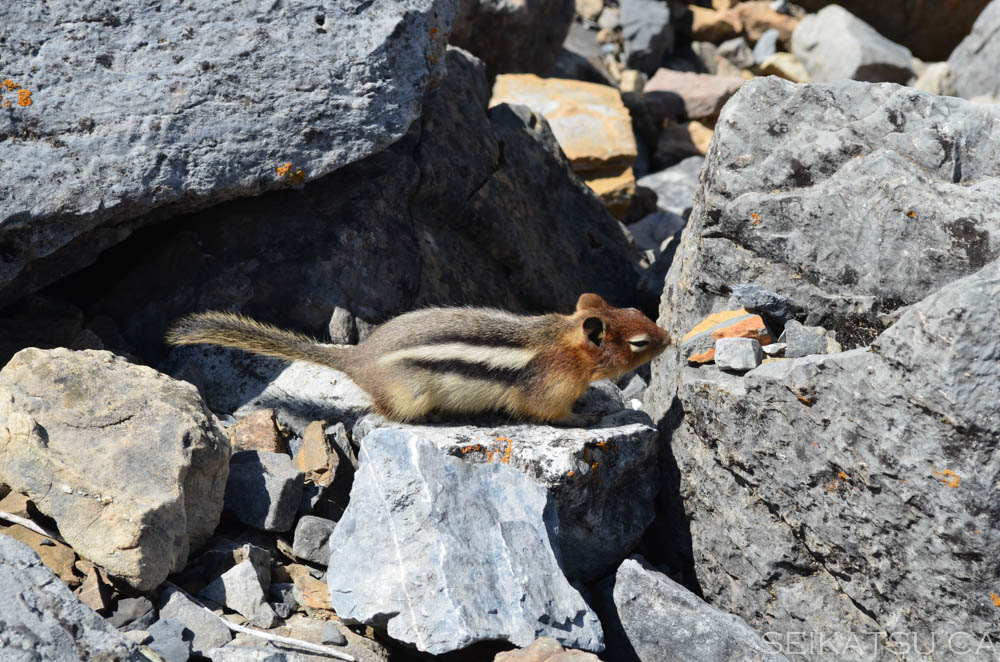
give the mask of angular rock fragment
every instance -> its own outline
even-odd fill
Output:
[[[908,49],[885,38],[869,25],[838,5],[829,5],[816,14],[808,16],[800,22],[792,37],[792,52],[805,66],[814,82],[832,82],[849,79],[872,82],[886,82],[907,83],[914,74],[912,67],[912,55]]]
[[[747,312],[758,313],[781,329],[789,321],[804,313],[803,308],[790,299],[758,285],[752,284],[739,284],[732,287],[732,296]]]
[[[459,425],[404,425],[371,414],[358,422],[353,432],[354,439],[362,439],[374,429],[386,428],[410,431],[431,442],[448,454],[481,463],[510,465],[552,492],[560,522],[558,534],[564,572],[573,580],[591,581],[614,569],[636,544],[653,519],[652,501],[658,487],[659,472],[653,459],[656,453],[655,427],[645,413],[625,408],[618,388],[608,384],[616,393],[615,398],[600,398],[593,387],[583,399],[604,400],[601,409],[614,412],[603,416],[598,413],[580,412],[600,420],[586,429],[500,422]]]
[[[265,628],[275,627],[279,621],[278,617],[267,601],[267,587],[270,583],[270,571],[266,566],[255,566],[249,559],[234,566],[200,591],[201,596],[238,612],[258,627]]]
[[[579,595],[562,576],[556,533],[557,517],[547,491],[516,470],[501,463],[477,464],[446,456],[431,443],[411,432],[379,429],[361,441],[361,464],[348,508],[331,537],[328,576],[332,604],[344,622],[359,622],[385,627],[391,637],[437,655],[484,640],[506,640],[526,647],[540,635],[553,637],[565,645],[598,651],[603,649],[600,624]]]
[[[713,120],[726,102],[745,82],[744,78],[714,76],[706,74],[674,71],[661,67],[644,87],[644,98],[648,111],[655,120],[661,121],[667,118],[684,118],[696,120]]]
[[[300,518],[295,528],[293,547],[294,554],[299,558],[325,566],[329,559],[328,540],[337,523],[321,517],[306,515]]]
[[[158,621],[148,628],[147,633],[149,640],[147,645],[166,662],[187,662],[192,653],[193,633],[180,621],[164,618]]]
[[[786,345],[784,352],[785,358],[792,358],[806,356],[812,354],[822,354],[827,352],[827,331],[821,326],[805,326],[795,320],[791,320],[786,324],[778,342]]]
[[[951,53],[947,61],[948,66],[954,77],[953,85],[954,91],[957,95],[968,99],[985,96],[1000,100],[1000,79],[997,75],[997,71],[1000,66],[1000,44],[996,38],[1000,25],[1000,3],[993,0],[979,15],[974,24],[971,31]]]
[[[115,606],[112,614],[108,618],[108,622],[114,627],[124,631],[137,630],[144,630],[156,620],[157,612],[150,600],[143,596],[133,598],[120,598]]]
[[[251,412],[244,418],[238,421],[229,431],[231,445],[234,453],[249,450],[254,450],[275,453],[286,453],[288,449],[277,427],[274,411],[269,409],[259,409]]]
[[[293,464],[291,458],[284,454],[255,451],[242,451],[234,454],[230,462],[230,471],[225,490],[225,509],[244,523],[260,530],[281,532],[289,530],[292,526],[302,498],[303,474]]]
[[[764,662],[787,662],[787,658],[779,652],[761,635],[740,618],[713,607],[651,566],[641,556],[633,556],[625,561],[613,577],[599,585],[598,592],[604,618],[619,622],[627,640],[621,641],[609,636],[609,649],[616,652],[608,659],[647,662],[663,660],[693,660],[709,662],[741,662],[745,660]],[[634,649],[634,657],[626,654]]]
[[[698,183],[698,179],[704,159],[700,154],[686,158],[673,166],[645,176],[636,181],[638,185],[652,189],[657,194],[657,206],[661,209],[679,216],[684,216],[685,212],[693,206],[694,196]]]
[[[807,83],[812,81],[809,72],[793,53],[779,52],[772,55],[760,63],[758,67],[758,73],[762,76],[774,75],[794,83]]]
[[[0,622],[3,626],[0,636],[0,649],[5,660],[75,660],[79,659],[110,660],[126,660],[136,653],[135,646],[127,641],[103,619],[74,597],[68,588],[48,569],[28,546],[5,535],[0,535],[0,584],[3,588],[3,598],[0,602]]]
[[[716,341],[714,361],[720,369],[738,372],[744,372],[757,367],[763,361],[763,352],[760,344],[755,338],[722,338]]]
[[[192,633],[191,652],[195,655],[204,655],[207,650],[224,645],[232,639],[232,633],[215,615],[193,602],[180,591],[169,586],[161,594],[161,604],[159,612],[162,619],[169,619],[179,622]]]
[[[670,18],[670,10],[668,5],[652,0],[622,0],[621,12],[622,37],[624,44],[625,63],[628,68],[638,70],[648,74],[654,73],[659,66],[664,56],[672,51],[674,42],[674,33]]]
[[[714,360],[716,341],[722,338],[751,338],[757,340],[761,345],[771,343],[770,333],[761,316],[748,313],[745,309],[721,311],[708,316],[686,333],[681,342],[681,353],[689,363],[706,363]]]
[[[40,350],[29,348],[18,353],[0,373],[0,481],[29,496],[38,509],[55,520],[62,535],[78,553],[141,591],[159,586],[167,574],[184,566],[190,550],[206,541],[219,521],[221,500],[228,471],[229,442],[194,387],[104,351]]]

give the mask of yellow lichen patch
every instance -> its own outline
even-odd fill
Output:
[[[23,107],[32,106],[31,91],[24,89],[18,89],[18,105]]]
[[[301,183],[305,178],[305,173],[300,169],[293,172],[291,163],[286,163],[277,167],[277,175],[279,178],[287,180],[294,184]]]
[[[9,99],[3,99],[3,95],[4,91],[17,91],[17,104],[22,107],[27,107],[32,105],[32,92],[6,77],[0,84],[0,106],[7,108],[12,108],[13,102]]]
[[[939,479],[942,483],[951,488],[957,488],[960,480],[959,476],[950,470],[945,470],[939,473],[936,467],[932,467],[933,475]]]

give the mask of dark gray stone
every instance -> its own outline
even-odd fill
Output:
[[[302,498],[303,473],[294,467],[291,458],[284,454],[255,451],[244,451],[233,454],[230,462],[230,472],[226,486],[224,508],[244,523],[260,530],[281,532],[289,530],[294,523]]]
[[[268,588],[268,596],[273,608],[280,618],[286,619],[297,610],[298,604],[294,596],[294,583],[285,583],[273,582]]]
[[[628,230],[632,234],[637,249],[641,251],[651,251],[655,258],[661,254],[664,241],[675,235],[684,228],[685,221],[681,216],[665,211],[659,210],[628,226]]]
[[[299,558],[325,566],[329,558],[329,553],[327,542],[337,523],[321,517],[306,515],[300,518],[295,528],[293,542],[293,553]]]
[[[616,85],[615,81],[604,64],[600,46],[596,39],[596,32],[588,29],[578,22],[573,22],[555,62],[552,74],[553,77],[579,80],[607,85]]]
[[[789,298],[755,284],[739,284],[732,286],[732,296],[740,306],[751,312],[759,314],[769,323],[773,324],[777,327],[774,331],[780,331],[787,322],[805,314],[801,307]]]
[[[1000,29],[1000,2],[993,0],[980,14],[971,31],[954,50],[948,58],[948,63],[954,77],[954,90],[957,95],[966,98],[980,97],[985,96],[1000,100],[1000,77],[997,73],[1000,68],[1000,41],[996,38]]]
[[[108,622],[114,627],[124,631],[137,630],[144,630],[156,620],[157,614],[153,604],[149,599],[143,596],[133,598],[122,598],[118,600],[113,612],[108,618]]]
[[[191,648],[192,653],[196,655],[202,655],[210,649],[224,645],[232,639],[232,632],[220,621],[217,616],[196,604],[175,588],[169,587],[163,591],[161,598],[160,617],[180,622],[192,633]]]
[[[621,23],[625,62],[627,67],[652,75],[660,65],[663,57],[672,51],[674,42],[674,33],[670,18],[670,10],[667,4],[656,0],[621,0]]]
[[[752,59],[754,63],[759,65],[772,55],[778,51],[778,43],[780,32],[774,28],[770,28],[763,33],[755,45],[752,52]]]
[[[487,76],[491,79],[501,73],[533,73],[543,76],[549,75],[572,22],[575,8],[574,0],[539,0],[531,2],[509,2],[505,0],[459,0],[459,8],[449,40],[450,44],[468,50],[486,63]]]
[[[0,306],[88,264],[103,250],[159,217],[293,185],[276,170],[286,162],[308,182],[374,153],[400,139],[419,116],[424,90],[445,75],[444,53],[457,2],[453,0],[381,0],[330,4],[325,10],[306,12],[290,5],[255,5],[235,14],[217,3],[200,0],[180,5],[99,3],[82,5],[19,3],[4,8],[5,34],[18,36],[5,44],[4,76],[32,92],[30,107],[18,106],[16,92],[4,90],[4,99],[15,103],[0,115],[0,162],[30,164],[30,171],[9,169],[0,174],[0,243],[5,257],[0,265]]]
[[[792,650],[797,633],[808,632],[829,642],[809,658],[819,660],[899,660],[888,641],[907,641],[928,651],[935,641],[956,660],[995,659],[998,631],[991,586],[1000,563],[1000,534],[992,524],[1000,517],[1000,503],[994,495],[1000,475],[1000,410],[995,406],[1000,396],[1000,341],[996,332],[1000,320],[1000,260],[946,286],[911,307],[867,349],[776,361],[736,378],[708,368],[684,370],[679,397],[686,413],[670,442],[681,476],[680,492],[689,516],[699,583],[708,601],[771,633],[770,640]]]
[[[807,69],[814,83],[833,82],[849,79],[872,82],[892,82],[905,84],[913,77],[912,54],[908,49],[885,38],[869,25],[838,5],[828,5],[815,15],[808,15],[799,23],[792,35],[792,51]]]
[[[764,355],[760,343],[754,338],[719,338],[715,344],[715,350],[714,361],[720,369],[738,372],[743,372],[754,369],[761,364]]]
[[[267,601],[267,587],[270,583],[270,571],[269,567],[254,563],[249,558],[231,568],[201,590],[199,595],[231,609],[246,617],[252,624],[265,629],[275,627],[279,622],[278,616]]]
[[[146,644],[166,662],[187,662],[192,653],[193,634],[181,621],[170,619],[160,619],[146,630],[151,640]]]
[[[787,662],[788,658],[780,653],[761,635],[740,618],[715,608],[647,563],[641,556],[633,556],[624,562],[613,577],[599,585],[600,601],[603,605],[601,616],[620,625],[619,635],[624,634],[626,641],[608,636],[608,649],[604,656],[611,662],[658,662],[666,660],[689,662]]]
[[[663,210],[682,217],[686,216],[685,212],[693,206],[695,193],[698,186],[699,176],[705,157],[697,156],[691,156],[668,168],[645,176],[637,180],[637,184],[651,189],[657,194],[657,206]]]
[[[0,533],[0,584],[3,588],[3,598],[0,602],[0,656],[12,662],[56,661],[85,659],[106,662],[141,659],[134,645],[127,641],[106,621],[72,595],[68,587],[49,570],[29,546]]]
[[[333,607],[345,623],[362,623],[386,628],[389,636],[435,655],[459,649],[480,641],[500,640],[524,647],[543,635],[553,637],[567,646],[595,651],[604,649],[600,623],[579,594],[562,575],[557,535],[558,519],[549,492],[517,470],[501,462],[478,464],[447,456],[432,443],[409,431],[378,429],[361,442],[360,466],[348,508],[331,537],[328,579]]]
[[[827,341],[826,330],[819,326],[805,326],[793,319],[786,324],[778,342],[786,345],[784,352],[785,358],[793,358],[806,356],[812,354],[822,354],[827,352]]]
[[[995,138],[1000,109],[895,86],[848,82],[831,85],[795,85],[771,76],[751,80],[729,101],[720,118],[691,215],[664,287],[659,323],[675,338],[681,338],[708,314],[725,309],[731,284],[749,282],[785,297],[806,311],[802,323],[835,331],[844,350],[867,345],[899,316],[899,312],[947,283],[978,270],[1000,254],[1000,142]],[[670,348],[653,363],[653,375],[645,403],[655,421],[670,408],[681,357]]]
[[[336,623],[332,622],[328,622],[323,628],[321,636],[321,641],[325,644],[329,644],[341,646],[346,645],[347,640]]]

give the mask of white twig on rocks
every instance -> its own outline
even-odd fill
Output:
[[[48,531],[33,521],[4,511],[0,511],[0,519],[8,521],[12,523],[17,524],[34,532],[64,544],[69,544],[60,536],[52,532]]]
[[[167,581],[164,585],[174,588],[197,605],[218,619],[229,629],[261,638],[268,641],[296,647],[316,653],[330,656],[334,658],[348,662],[356,662],[356,659],[352,656],[332,648],[293,638],[276,635],[232,623],[216,614],[209,609],[196,598],[188,593],[182,588],[171,582]]]

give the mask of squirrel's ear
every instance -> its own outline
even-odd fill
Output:
[[[584,293],[579,298],[576,307],[577,311],[589,309],[602,309],[607,307],[607,304],[602,297],[594,293]]]
[[[604,331],[604,322],[598,317],[588,317],[583,322],[582,327],[585,339],[594,345],[599,347],[603,341]]]

